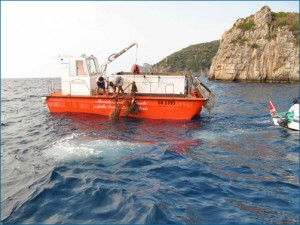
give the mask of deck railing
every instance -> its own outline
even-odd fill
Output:
[[[90,88],[86,82],[85,80],[79,79],[75,79],[77,80],[65,81],[61,81],[61,82],[56,80],[52,80],[48,81],[47,88],[48,86],[48,94],[51,94],[55,92],[62,91],[62,87],[63,83],[67,83],[68,86],[69,84],[69,90],[71,95],[72,93],[72,84],[84,84],[87,90],[90,92]]]
[[[91,93],[91,89],[90,88],[87,84],[85,80],[77,79],[76,80],[68,81],[63,81],[51,80],[47,82],[48,91],[48,95],[50,95],[56,92],[62,91],[62,88],[63,84],[67,83],[68,86],[69,84],[69,93],[72,94],[72,84],[76,83],[78,84],[79,83],[84,84],[88,91]],[[169,94],[174,95],[175,87],[174,83],[161,83],[159,84],[164,86],[164,93],[153,93],[154,87],[156,84],[157,86],[157,82],[147,82],[147,86],[149,83],[149,92],[139,92],[142,94],[149,94],[150,96],[153,94]],[[131,92],[132,82],[131,82],[125,87],[123,86],[124,91],[126,92],[127,88],[129,94]],[[145,82],[135,82],[139,90],[139,86],[145,86]],[[171,91],[167,91],[171,89]],[[167,88],[170,87],[169,89]]]
[[[174,92],[175,88],[173,83],[160,83],[160,85],[164,85],[165,87],[165,93],[163,94],[174,94],[172,95],[176,94]],[[142,93],[144,94],[148,94],[151,95],[156,93],[152,93],[153,87],[154,85],[158,85],[157,84],[156,82],[146,82],[150,85],[149,89],[150,89],[149,93]],[[125,92],[128,88],[129,90],[128,92],[130,92],[130,89],[132,86],[132,82],[128,84],[124,89]],[[167,92],[167,88],[168,86],[172,88],[172,92],[168,93]],[[139,85],[137,84],[143,84],[143,86],[145,82],[135,82],[139,90]],[[158,93],[161,94],[163,93]]]
[[[62,83],[68,83],[69,85],[70,94],[72,94],[72,86],[75,84],[84,84],[88,92],[91,93],[90,87],[88,85],[85,80],[79,79],[74,79],[76,80],[66,81],[62,81]],[[87,92],[82,92],[85,93]]]
[[[61,91],[61,82],[60,82],[56,80],[49,80],[47,83],[47,90],[48,94],[51,94],[55,92]]]

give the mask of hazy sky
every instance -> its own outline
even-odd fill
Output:
[[[33,1],[21,1],[15,2],[1,1],[1,77],[60,77],[60,65],[57,56],[61,54],[78,56],[83,53],[96,55],[100,64],[104,63],[109,55],[118,52],[132,43],[136,41],[139,45],[138,49],[133,48],[109,65],[108,72],[129,71],[137,59],[137,63],[141,65],[145,63],[154,64],[165,57],[190,45],[218,40],[225,31],[229,29],[237,19],[246,17],[260,10],[263,6],[268,5],[272,11],[299,12],[299,1],[219,1],[188,1],[155,1],[151,2],[145,1],[106,2],[100,1],[68,1],[64,2],[56,1],[43,1],[39,2]]]

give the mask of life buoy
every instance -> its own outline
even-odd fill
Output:
[[[133,70],[134,74],[139,74],[140,73],[139,68],[137,64],[135,64]]]
[[[198,98],[199,96],[196,90],[192,90],[191,95],[194,97]]]

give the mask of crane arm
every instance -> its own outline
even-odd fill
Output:
[[[109,64],[123,54],[127,51],[134,46],[137,46],[138,48],[138,44],[136,42],[123,49],[118,53],[115,53],[111,55],[108,57],[108,61],[102,64],[101,67],[101,73],[103,74],[106,70],[108,64]]]

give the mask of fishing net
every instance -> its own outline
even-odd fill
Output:
[[[126,117],[131,113],[132,114],[138,114],[140,111],[136,102],[135,99],[136,92],[138,92],[138,90],[135,82],[133,80],[132,84],[131,91],[127,96],[127,99],[132,98],[132,99],[131,103],[130,101],[126,102],[126,108],[124,114],[125,118]]]
[[[110,115],[109,113],[109,120],[116,120],[118,119],[120,114],[121,108],[120,106],[117,106],[117,102],[118,100],[116,96],[115,102],[115,106],[116,107],[112,108]]]
[[[209,95],[204,105],[204,107],[208,112],[210,116],[213,109],[215,106],[215,95],[211,92],[209,92]]]
[[[133,100],[126,102],[126,108],[124,114],[125,118],[126,117],[131,113],[132,114],[138,114],[140,111],[136,102],[135,99],[136,92],[138,92],[138,90],[135,82],[134,81],[130,84],[132,85],[131,92],[126,95],[128,96],[125,96],[125,99],[133,98],[131,99]],[[117,95],[115,98],[115,107],[113,108],[112,109],[110,114],[109,117],[110,120],[114,120],[118,119],[120,115],[121,107],[116,105],[118,100]],[[128,86],[125,88],[126,89]]]
[[[131,103],[130,102],[126,102],[126,106],[124,114],[125,118],[126,117],[129,115],[130,111],[130,107]]]
[[[120,114],[121,108],[120,106],[116,106],[116,107],[112,109],[110,115],[109,116],[109,120],[117,120],[118,119]]]
[[[126,104],[126,108],[124,114],[125,118],[126,117],[130,114],[128,113],[134,114],[138,114],[140,111],[137,104],[135,100],[131,101],[133,102],[127,102]]]
[[[203,106],[208,112],[210,117],[212,111],[215,106],[215,96],[211,90],[203,83],[197,78],[194,78],[193,85],[194,86],[197,93],[199,97],[204,98],[208,93],[208,97]],[[204,91],[200,86],[200,85],[206,90],[204,93]]]

